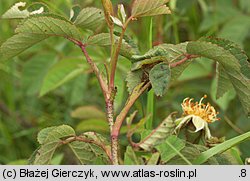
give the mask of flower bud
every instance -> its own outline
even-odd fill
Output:
[[[108,26],[113,26],[114,24],[110,17],[110,16],[114,16],[114,13],[112,3],[110,0],[102,0],[102,3],[104,10],[106,22],[107,22]]]

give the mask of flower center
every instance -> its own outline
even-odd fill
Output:
[[[182,104],[181,105],[183,110],[183,114],[186,116],[187,115],[193,115],[198,116],[204,120],[209,123],[219,120],[221,119],[219,118],[217,118],[217,114],[219,114],[219,112],[216,112],[215,108],[208,103],[206,104],[202,103],[203,99],[208,97],[206,96],[208,95],[204,95],[200,100],[199,102],[193,102],[194,99],[192,98],[186,98],[184,99]]]

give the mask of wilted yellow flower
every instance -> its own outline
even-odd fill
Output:
[[[220,118],[217,118],[218,111],[217,113],[215,109],[215,108],[208,103],[206,104],[202,103],[203,99],[208,97],[206,95],[202,97],[199,102],[193,102],[194,99],[192,98],[186,98],[184,99],[182,104],[181,104],[183,111],[183,115],[184,117],[177,120],[178,124],[175,130],[175,132],[178,132],[180,129],[191,121],[193,121],[192,122],[196,129],[195,132],[197,132],[201,130],[204,130],[205,132],[205,138],[209,140],[210,139],[212,138],[208,125],[208,123],[211,123],[215,121],[220,120]]]
[[[194,104],[193,99],[187,98],[184,99],[182,104],[181,104],[183,111],[183,113],[185,116],[190,115],[198,116],[204,120],[209,123],[213,122],[221,119],[217,118],[217,114],[219,114],[220,113],[216,112],[215,108],[208,103],[206,104],[202,103],[203,99],[208,97],[206,96],[208,95],[204,95],[200,100],[198,104],[198,102],[195,102]]]

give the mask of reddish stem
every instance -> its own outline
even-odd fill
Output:
[[[170,65],[171,69],[172,68],[176,67],[184,63],[188,60],[190,59],[199,57],[199,56],[188,54],[186,54],[184,58],[181,60],[177,62],[175,62],[171,64]]]

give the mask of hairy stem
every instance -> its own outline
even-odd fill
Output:
[[[118,139],[120,132],[121,127],[129,111],[136,101],[144,92],[144,91],[148,89],[150,85],[150,82],[148,82],[148,83],[144,85],[138,90],[133,92],[130,96],[126,104],[123,109],[120,113],[116,118],[111,135],[111,139],[112,143],[111,142],[111,147],[112,153],[111,151],[112,157],[112,159],[114,164],[118,164],[118,148],[119,144]]]
[[[113,122],[113,102],[112,96],[109,94],[108,90],[108,86],[103,79],[102,75],[101,75],[99,70],[97,66],[93,61],[89,55],[84,44],[81,42],[77,40],[72,39],[68,39],[80,47],[86,58],[86,59],[92,70],[95,74],[98,80],[99,84],[101,88],[105,99],[106,107],[106,116],[109,124],[110,130],[112,133],[112,128],[114,123]]]
[[[107,113],[107,119],[109,124],[110,130],[110,132],[111,134],[114,123],[114,110],[113,101],[112,103],[111,99],[110,99],[106,101],[106,113],[107,111],[106,115]]]
[[[84,45],[81,46],[82,51],[84,54],[87,60],[87,61],[90,65],[95,74],[98,79],[98,81],[102,90],[103,94],[106,100],[107,98],[107,86],[102,77],[102,75],[101,75],[97,66],[92,60],[89,56]]]
[[[119,146],[118,139],[118,135],[116,136],[113,135],[113,131],[114,125],[113,126],[114,120],[114,101],[116,93],[116,90],[114,82],[115,80],[115,76],[117,64],[118,59],[120,51],[122,44],[123,38],[125,34],[125,32],[129,23],[132,19],[132,17],[130,17],[126,22],[122,28],[122,32],[119,39],[117,46],[115,46],[114,39],[113,30],[114,29],[110,28],[111,48],[111,54],[110,73],[108,91],[108,96],[106,101],[107,115],[108,120],[110,125],[111,137],[111,153],[112,161],[114,165],[118,165],[119,164],[118,153],[118,144]]]
[[[105,99],[106,105],[106,116],[109,124],[110,130],[111,133],[112,131],[112,130],[114,122],[113,116],[114,108],[114,99],[111,93],[110,95],[108,92],[107,84],[103,81],[102,76],[101,76],[97,67],[91,59],[88,54],[84,46],[81,46],[83,52],[88,62],[91,66],[97,77],[100,85],[102,89],[103,94]]]
[[[84,44],[80,41],[70,38],[67,38],[75,44],[79,46],[81,49],[86,59],[92,70],[95,74],[98,80],[100,86],[102,90],[105,100],[106,102],[107,98],[107,95],[108,89],[107,85],[103,79],[103,78],[97,66],[91,58],[88,53],[86,49],[86,45]]]

